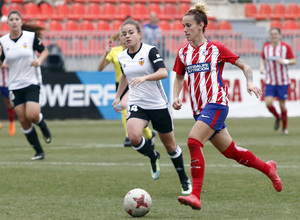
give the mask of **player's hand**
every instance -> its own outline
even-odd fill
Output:
[[[120,113],[122,110],[122,108],[119,108],[118,105],[120,102],[120,98],[115,98],[115,99],[112,105],[113,105],[114,108],[116,112]]]
[[[106,43],[105,49],[106,53],[109,53],[112,47],[112,41],[108,41],[110,42],[107,44]]]
[[[137,87],[141,84],[146,81],[145,77],[143,75],[142,77],[132,78],[129,83],[130,86],[133,87]]]
[[[39,67],[40,67],[41,63],[38,59],[35,59],[34,61],[33,59],[30,66]]]
[[[175,110],[180,110],[182,106],[182,102],[181,99],[177,98],[174,98],[174,100],[172,106]]]
[[[260,69],[260,73],[262,74],[266,74],[264,73],[266,72],[264,67],[261,67]]]
[[[253,85],[253,84],[252,82],[248,82],[247,85],[247,92],[251,95],[252,95],[252,91],[256,96],[257,98],[261,97],[262,93],[262,92],[257,86]]]

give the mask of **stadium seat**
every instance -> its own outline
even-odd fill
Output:
[[[34,19],[33,24],[36,25],[46,28],[46,23],[43,21],[39,20],[35,20]]]
[[[221,30],[232,30],[232,27],[230,22],[225,20],[223,21],[219,21],[218,24],[218,29]]]
[[[284,22],[283,29],[290,30],[296,30],[298,29],[297,24],[295,20],[285,20]]]
[[[40,18],[42,17],[40,11],[40,10],[37,4],[31,3],[26,3],[24,6],[24,14],[23,19],[27,20],[28,19]]]
[[[171,16],[169,15],[165,15],[162,10],[159,4],[155,3],[151,3],[148,5],[148,9],[149,13],[154,12],[155,12],[157,16],[160,20],[171,19]]]
[[[296,4],[288,4],[287,7],[287,12],[285,16],[286,19],[299,19],[300,17],[300,5]]]
[[[217,25],[215,21],[214,20],[210,20],[209,22],[208,20],[208,24],[206,28],[204,29],[207,30],[217,30]]]
[[[182,21],[180,20],[177,20],[173,21],[173,28],[174,30],[178,30],[183,31],[184,28],[183,27]]]
[[[83,19],[88,20],[98,20],[96,19],[100,18],[100,16],[102,13],[101,9],[99,4],[93,3],[89,3],[88,5],[86,14],[83,15]]]
[[[13,11],[11,10],[15,10],[21,13],[21,15],[24,14],[24,6],[23,8],[22,4],[16,3],[11,3],[8,8],[8,12]]]
[[[113,20],[113,16],[111,15],[115,15],[117,12],[115,4],[109,3],[105,3],[103,6],[101,15],[99,15],[99,19],[104,20]]]
[[[266,3],[262,3],[261,5],[260,3],[259,10],[259,14],[260,15],[256,16],[256,19],[264,20],[271,17],[272,13],[273,15],[272,9],[270,5]]]
[[[270,28],[276,27],[280,29],[284,28],[283,27],[283,26],[280,20],[271,20],[270,24]]]
[[[127,16],[131,16],[132,14],[132,10],[130,5],[125,3],[120,3],[118,6],[117,12],[114,16],[115,19],[124,20]]]
[[[177,8],[175,4],[167,3],[164,5],[163,14],[168,16],[168,19],[170,19],[174,17],[174,15],[178,14],[178,12]]]
[[[178,19],[182,19],[183,17],[191,7],[190,4],[186,4],[183,3],[179,4],[178,9],[178,15],[175,15],[175,18]]]
[[[41,13],[44,17],[45,20],[47,20],[51,18],[55,13],[55,9],[52,5],[45,3],[41,3],[40,5],[40,9]]]
[[[119,31],[119,29],[123,22],[119,20],[113,20],[112,22],[112,26],[111,30],[115,31]]]
[[[63,26],[61,22],[56,20],[51,20],[49,23],[49,29],[52,31],[61,31],[63,30]]]
[[[158,26],[163,30],[161,31],[167,31],[172,30],[172,29],[171,25],[169,21],[162,20],[158,22]]]
[[[92,31],[95,30],[93,23],[93,22],[85,20],[81,22],[80,26],[80,30],[88,31]]]
[[[255,17],[257,14],[258,13],[256,5],[252,3],[246,3],[245,6],[245,16],[248,17]]]
[[[79,30],[79,25],[77,21],[71,20],[67,20],[65,24],[65,30],[70,31],[75,31]]]
[[[135,3],[133,7],[133,9],[132,18],[136,20],[145,20],[149,18],[149,15],[148,10],[145,4],[137,3]]]
[[[286,10],[285,5],[280,3],[276,3],[275,5],[274,3],[273,10],[273,14],[271,15],[271,19],[283,19],[285,18]]]
[[[180,1],[178,0],[164,0],[165,3],[170,3],[175,5],[176,3],[180,3]]]
[[[84,4],[80,3],[76,2],[78,3],[73,3],[71,7],[71,12],[68,16],[68,19],[78,20],[82,19],[85,14],[86,14],[85,9],[85,8]]]
[[[9,10],[7,6],[6,5],[5,3],[2,7],[1,11],[2,15],[3,15],[7,16],[9,11],[7,10]]]
[[[50,18],[53,19],[58,20],[62,20],[66,18],[67,18],[70,13],[70,9],[68,5],[66,4],[60,4],[56,6],[56,13]]]
[[[5,31],[9,32],[10,30],[10,29],[6,22],[1,22],[0,25],[0,29],[1,31]]]
[[[23,0],[10,0],[11,3],[23,3],[25,1]]]
[[[101,30],[106,31],[110,30],[110,26],[109,22],[104,20],[101,20],[97,22],[97,30]]]

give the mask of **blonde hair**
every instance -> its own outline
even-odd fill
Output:
[[[209,11],[209,9],[208,5],[204,2],[199,2],[195,4],[194,7],[190,8],[186,14],[184,15],[190,15],[194,17],[194,18],[198,25],[199,24],[202,22],[204,23],[203,32],[205,32],[205,27],[206,27],[208,23],[207,19],[207,15]]]

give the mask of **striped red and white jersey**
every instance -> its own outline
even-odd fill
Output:
[[[293,59],[294,55],[291,48],[288,44],[284,42],[281,42],[275,47],[274,48],[270,42],[264,44],[261,56],[266,62],[265,84],[276,85],[287,85],[291,82],[290,81],[288,73],[288,66],[284,64],[284,65],[280,64],[275,60],[280,59]]]
[[[0,67],[0,87],[8,87],[8,68],[6,68]]]
[[[179,49],[174,66],[173,71],[180,75],[188,74],[188,89],[189,89],[191,105],[194,115],[198,115],[205,106],[209,103],[215,103],[228,106],[228,89],[223,81],[222,74],[225,62],[235,63],[239,56],[235,54],[221,43],[220,42],[207,40],[205,43],[196,48],[189,43]]]

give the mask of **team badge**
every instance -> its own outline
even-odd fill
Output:
[[[139,64],[142,66],[143,66],[145,61],[144,58],[140,58],[139,60]]]
[[[23,45],[24,48],[27,48],[27,44],[26,41]]]

